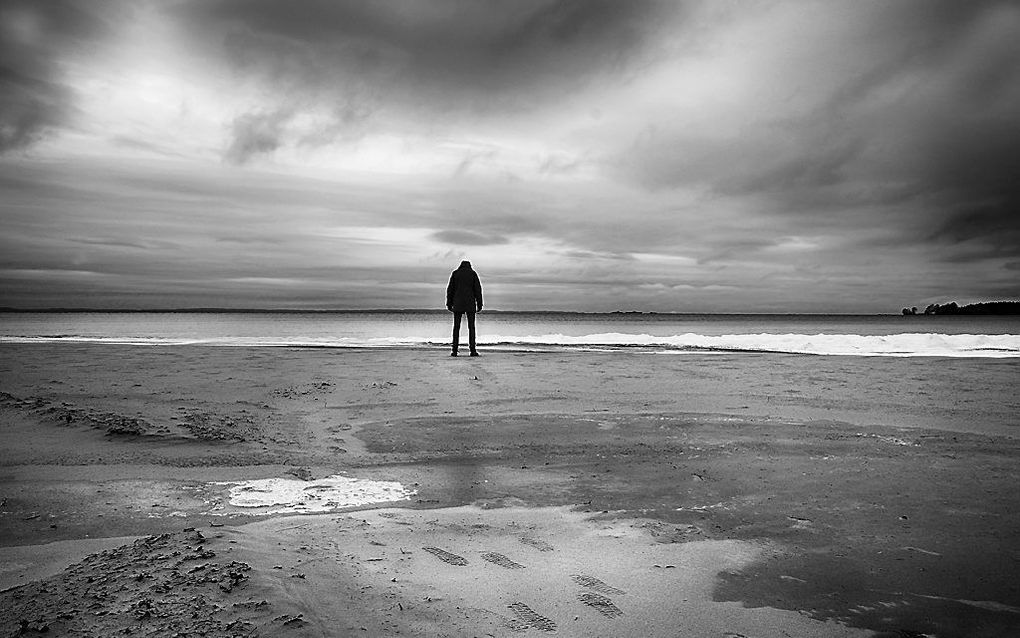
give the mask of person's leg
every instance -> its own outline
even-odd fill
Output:
[[[452,347],[452,354],[456,355],[458,351],[460,327],[463,313],[456,310],[453,314],[454,323],[453,324]]]
[[[476,346],[475,312],[468,311],[467,316],[469,332],[469,340],[470,352],[473,356],[477,355]]]

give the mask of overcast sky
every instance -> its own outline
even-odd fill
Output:
[[[246,0],[0,0],[0,306],[382,308],[442,308],[450,270],[469,258],[482,278],[488,308],[708,312],[897,312],[901,306],[1020,298],[1020,2],[847,0],[818,2],[461,0],[312,1]]]

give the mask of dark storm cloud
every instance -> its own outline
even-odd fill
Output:
[[[969,245],[972,253],[979,257],[995,256],[1020,257],[1020,182],[1016,179],[1020,172],[1020,121],[955,123],[947,122],[942,136],[927,147],[932,158],[921,178],[931,191],[940,195],[938,209],[942,216],[929,238],[949,247]],[[984,248],[981,252],[972,250],[975,243]],[[1014,106],[1020,113],[1020,98]],[[1020,84],[1020,72],[1016,80]]]
[[[974,250],[984,257],[995,256],[1015,257],[1020,251],[1020,211],[1017,207],[1019,201],[1014,201],[1009,209],[999,206],[991,206],[983,210],[959,211],[952,215],[932,232],[930,238],[937,242],[956,246],[977,241],[980,245]]]
[[[59,128],[67,126],[75,112],[73,104],[74,93],[64,82],[60,65],[64,58],[92,45],[110,34],[112,20],[122,11],[119,2],[105,1],[79,3],[68,0],[53,0],[42,2],[22,0],[8,0],[0,4],[0,152],[27,147]]]
[[[280,146],[285,125],[291,114],[283,110],[270,113],[251,113],[239,116],[233,121],[230,147],[225,151],[225,159],[236,164],[243,164],[256,155],[272,152]]]
[[[265,0],[204,0],[188,3],[177,12],[185,29],[213,54],[223,57],[239,74],[263,78],[275,87],[314,96],[331,96],[340,104],[350,106],[361,120],[375,108],[425,109],[503,112],[534,108],[550,95],[562,95],[605,68],[620,69],[641,52],[646,36],[655,27],[656,6],[646,0],[619,3],[606,0],[531,0],[519,2],[466,2],[459,0],[391,2],[313,0],[296,4]]]
[[[0,133],[0,153],[11,150],[25,148],[38,141],[54,129],[60,127],[66,122],[71,111],[71,91],[63,85],[21,75],[10,69],[0,67]]]
[[[1020,255],[1020,179],[1020,47],[1015,43],[1020,27],[1020,6],[1013,2],[872,3],[858,38],[810,53],[824,59],[853,60],[852,72],[842,76],[820,75],[811,67],[782,69],[774,84],[789,87],[792,96],[802,87],[834,82],[830,95],[806,111],[764,99],[728,131],[696,132],[664,122],[651,125],[613,163],[614,169],[650,189],[701,187],[718,197],[740,197],[754,202],[761,215],[794,215],[806,229],[842,218],[848,234],[863,226],[879,225],[898,230],[900,245],[931,245],[936,258],[967,259]]]
[[[931,85],[908,105],[913,111],[881,113],[888,125],[881,132],[892,132],[892,125],[904,133],[905,141],[899,152],[903,160],[912,160],[915,169],[897,171],[902,181],[916,185],[924,210],[919,214],[936,227],[919,236],[934,241],[943,259],[963,261],[1020,255],[1020,156],[1020,48],[1015,41],[1020,29],[1020,4],[1000,2],[940,4],[938,37],[927,51],[929,58],[915,65],[930,74]]]

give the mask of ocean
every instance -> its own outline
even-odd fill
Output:
[[[1020,316],[793,315],[757,315],[519,312],[484,312],[478,315],[478,344],[481,349],[511,351],[603,351],[664,354],[765,352],[829,356],[1020,358]],[[373,312],[126,312],[0,313],[0,343],[96,343],[173,346],[178,345],[345,348],[419,348],[448,347],[452,317],[446,312]],[[466,324],[461,331],[461,342],[467,341]]]

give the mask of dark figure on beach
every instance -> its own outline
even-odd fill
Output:
[[[480,312],[483,306],[481,285],[477,273],[473,270],[469,261],[462,261],[458,269],[452,273],[447,290],[447,309],[454,313],[452,348],[451,356],[457,356],[458,352],[460,329],[462,317],[466,313],[468,322],[469,336],[470,356],[477,356],[476,343],[475,312]]]

